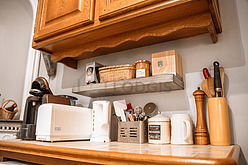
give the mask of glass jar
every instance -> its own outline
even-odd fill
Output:
[[[151,62],[147,60],[139,60],[135,62],[136,70],[136,78],[149,77],[150,75],[150,68]]]

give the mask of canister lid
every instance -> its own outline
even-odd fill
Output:
[[[154,122],[157,121],[170,121],[170,119],[162,115],[161,116],[161,112],[157,112],[159,113],[155,116],[148,119],[149,122],[154,121]]]
[[[149,62],[147,63],[151,64],[151,62],[147,60],[139,60],[134,63],[137,64],[135,63],[145,62]]]

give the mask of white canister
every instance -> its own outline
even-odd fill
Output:
[[[170,142],[170,119],[166,117],[161,115],[159,111],[158,113],[159,114],[153,117],[148,119],[148,141],[149,143],[160,144],[169,144]]]

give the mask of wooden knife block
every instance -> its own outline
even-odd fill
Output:
[[[229,126],[228,111],[226,99],[225,97],[217,97],[213,98],[209,98],[208,101],[208,107],[209,123],[210,135],[210,139],[211,145],[222,146],[226,146],[230,145],[230,137]]]

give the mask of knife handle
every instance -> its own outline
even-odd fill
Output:
[[[220,76],[219,64],[216,60],[213,64],[214,66],[214,86],[216,94],[216,97],[221,97],[221,94],[222,88]]]
[[[204,68],[203,70],[203,74],[206,80],[208,77],[211,77],[207,68]]]

